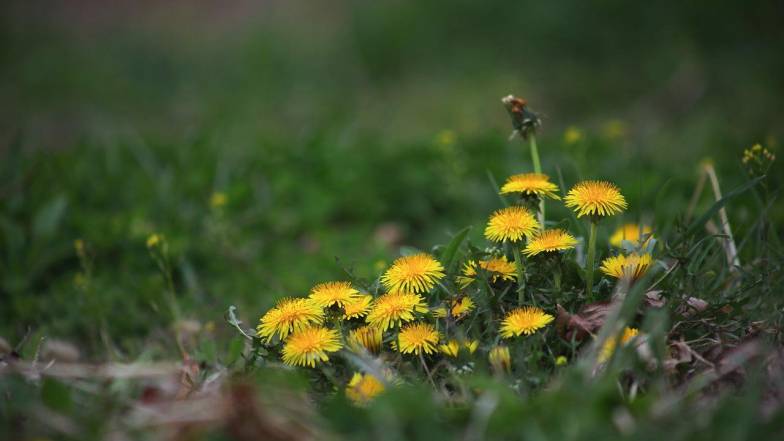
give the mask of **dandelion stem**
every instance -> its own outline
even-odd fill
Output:
[[[598,222],[595,220],[591,220],[590,234],[589,239],[585,271],[586,285],[586,295],[589,299],[593,297],[593,279],[595,255],[596,241]]]
[[[536,140],[535,133],[530,133],[529,137],[529,141],[531,156],[535,173],[541,174],[542,172],[541,164],[539,156],[538,148]],[[539,220],[542,230],[546,229],[545,228],[545,202],[544,197],[541,197],[539,204]]]
[[[422,353],[420,351],[419,356],[420,360],[423,367],[427,375],[429,380],[434,388],[434,389],[438,389],[435,383],[431,373],[427,366]]]
[[[525,280],[524,269],[520,249],[518,244],[512,244],[512,249],[514,257],[516,270],[518,279],[518,304],[522,306],[524,302],[525,284]],[[532,302],[536,307],[536,302],[532,293]]]

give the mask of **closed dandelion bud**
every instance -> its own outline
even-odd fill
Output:
[[[455,340],[451,340],[446,343],[439,345],[439,352],[450,357],[457,358],[459,354],[460,344]]]
[[[511,358],[509,348],[506,346],[496,346],[490,350],[488,358],[491,366],[496,373],[499,374],[503,372],[509,373],[511,370]]]
[[[357,352],[367,351],[373,354],[377,354],[381,351],[382,341],[382,332],[380,328],[367,325],[351,331],[350,332],[347,341],[347,345],[352,351]]]

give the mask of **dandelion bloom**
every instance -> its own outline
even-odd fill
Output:
[[[310,292],[309,297],[319,307],[326,308],[335,305],[343,307],[348,303],[353,301],[360,296],[359,291],[352,287],[351,282],[327,282],[316,285]]]
[[[496,211],[490,218],[484,234],[487,239],[496,242],[510,241],[515,242],[522,240],[524,237],[528,237],[540,228],[539,224],[532,213],[528,210],[520,206],[510,206]]]
[[[414,323],[404,326],[398,335],[398,342],[397,347],[400,353],[421,355],[422,353],[429,354],[436,352],[437,346],[440,336],[433,326],[427,323]]]
[[[416,255],[405,256],[397,259],[381,278],[383,285],[391,292],[414,293],[421,293],[429,291],[440,279],[444,277],[444,267],[431,255],[424,253],[414,254]]]
[[[567,364],[568,362],[568,360],[566,356],[560,355],[555,359],[555,365],[558,366],[562,366]]]
[[[637,244],[643,245],[641,242],[642,237],[646,237],[645,241],[646,245],[651,238],[652,228],[646,225],[639,225],[632,223],[627,223],[617,229],[612,235],[610,239],[610,245],[621,248],[623,241],[628,241]]]
[[[350,331],[347,340],[347,345],[352,351],[357,352],[367,351],[374,354],[378,354],[381,350],[382,342],[382,332],[379,328],[371,326],[363,326],[354,330]]]
[[[511,358],[509,349],[507,346],[499,345],[501,346],[496,346],[491,349],[488,355],[489,361],[494,371],[498,373],[505,372],[509,372],[511,369]]]
[[[623,278],[632,279],[636,279],[643,275],[649,267],[652,261],[651,254],[631,254],[627,256],[623,255],[619,255],[607,258],[603,261],[600,270],[607,275],[619,279]]]
[[[477,269],[481,268],[489,273],[488,278],[491,283],[495,283],[500,280],[507,281],[515,281],[517,276],[515,266],[513,262],[508,261],[506,257],[502,256],[484,260],[476,261],[469,261],[465,263],[461,276],[458,276],[457,280],[462,289],[477,279]]]
[[[438,346],[440,352],[451,357],[456,358],[458,357],[460,346],[457,340],[450,340],[446,343]]]
[[[619,343],[622,345],[626,345],[628,343],[639,334],[638,329],[634,328],[626,327],[623,332],[619,337],[610,337],[606,339],[603,345],[598,358],[599,363],[604,362],[610,359]]]
[[[371,374],[367,374],[354,373],[345,390],[346,396],[358,405],[365,405],[375,397],[384,391],[385,387],[381,381]]]
[[[360,318],[366,316],[370,308],[372,300],[372,296],[368,295],[361,295],[358,297],[354,298],[343,305],[344,311],[344,318],[347,319]]]
[[[321,322],[323,313],[321,308],[308,299],[298,298],[284,298],[277,303],[275,307],[269,310],[260,320],[257,330],[257,335],[262,338],[266,338],[268,344],[272,339],[276,333],[281,340],[286,338],[291,332],[303,329],[310,326],[312,324]]]
[[[476,340],[467,340],[469,341],[465,341],[463,345],[470,354],[474,353],[478,347],[478,341]]]
[[[398,326],[403,322],[408,322],[414,320],[414,313],[419,312],[427,312],[427,307],[422,297],[418,294],[408,294],[397,292],[393,292],[381,296],[374,301],[370,311],[366,317],[366,322],[371,325],[379,328],[383,331],[393,327]]]
[[[574,248],[578,241],[569,233],[560,229],[542,231],[530,239],[523,253],[529,257],[544,253],[556,252]]]
[[[605,181],[583,181],[574,186],[569,192],[565,198],[565,206],[575,209],[578,218],[584,215],[599,216],[608,216],[620,213],[626,209],[628,205],[624,197],[620,192],[619,188],[613,184]]]
[[[553,199],[561,199],[556,193],[559,190],[557,185],[549,181],[549,176],[539,173],[527,173],[514,175],[508,178],[505,184],[501,187],[500,194],[519,193],[525,196],[549,197]]]
[[[525,306],[510,311],[503,320],[501,328],[501,336],[505,338],[509,338],[521,335],[531,335],[551,322],[555,318],[551,315],[547,314],[540,308]]]
[[[475,305],[472,299],[466,295],[457,299],[452,300],[449,302],[450,306],[450,310],[452,318],[457,319],[463,318],[467,314],[474,309]],[[434,315],[439,318],[443,318],[446,317],[446,308],[442,306],[441,307],[434,309]]]
[[[318,362],[326,362],[329,360],[328,353],[338,351],[342,348],[342,344],[340,340],[340,335],[338,331],[318,326],[314,326],[294,332],[286,341],[282,353],[282,359],[285,364],[293,366],[304,366],[315,367]]]

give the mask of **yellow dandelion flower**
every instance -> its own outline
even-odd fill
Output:
[[[489,273],[488,278],[491,283],[495,283],[500,280],[505,281],[515,281],[517,276],[515,266],[513,262],[508,261],[506,257],[504,256],[483,260],[477,261],[469,261],[465,263],[461,276],[458,276],[457,280],[462,289],[477,279],[477,268],[481,268]]]
[[[546,313],[539,308],[527,306],[511,310],[503,320],[501,328],[501,336],[505,338],[509,338],[521,335],[531,335],[554,320],[553,316]]]
[[[549,176],[539,173],[527,173],[514,175],[508,178],[505,184],[501,187],[500,194],[519,193],[525,196],[549,197],[557,200],[561,198],[556,194],[559,190],[557,185],[549,181]]]
[[[360,295],[359,291],[352,287],[351,282],[327,282],[316,285],[310,292],[309,297],[313,303],[323,308],[326,308],[335,305],[341,307],[345,307],[347,303],[354,302]]]
[[[471,298],[467,296],[465,296],[449,301],[452,318],[457,319],[462,318],[475,308],[475,304]],[[435,316],[439,318],[446,318],[446,308],[442,306],[434,309],[433,311]]]
[[[376,299],[373,303],[369,312],[366,317],[366,322],[371,325],[379,328],[383,331],[390,328],[398,326],[403,322],[408,322],[414,320],[416,312],[427,312],[427,307],[422,297],[418,294],[408,294],[397,292],[383,295]]]
[[[344,318],[347,319],[360,318],[366,316],[370,308],[372,300],[372,296],[368,295],[361,295],[347,302],[343,305],[344,311]]]
[[[315,367],[318,362],[326,362],[329,360],[328,353],[338,351],[342,348],[342,344],[340,340],[340,335],[338,331],[318,326],[314,326],[296,331],[286,340],[282,353],[282,359],[285,364],[293,366],[304,366]]]
[[[404,354],[414,354],[419,355],[423,353],[427,354],[431,354],[437,351],[436,347],[440,338],[439,334],[432,325],[425,323],[413,323],[403,327],[398,335],[398,339],[397,347],[398,351]]]
[[[281,340],[286,338],[292,331],[296,331],[308,327],[312,324],[321,322],[322,318],[322,309],[308,299],[296,298],[284,298],[278,302],[276,306],[268,311],[260,320],[257,330],[257,335],[262,338],[266,338],[268,344],[272,339],[276,333]]]
[[[445,343],[438,346],[440,352],[450,357],[457,358],[459,353],[460,345],[457,340],[450,340]]]
[[[350,331],[347,340],[347,344],[350,349],[355,352],[360,352],[367,351],[374,354],[378,354],[380,352],[382,344],[382,332],[379,328],[371,326],[363,326],[354,330]]]
[[[149,235],[146,241],[146,246],[151,249],[165,242],[165,238],[162,234],[154,233],[150,235]]]
[[[473,354],[476,350],[478,348],[478,344],[479,344],[477,340],[468,340],[463,343],[464,349],[468,350],[469,354]]]
[[[368,403],[375,397],[383,392],[385,388],[384,384],[377,378],[371,374],[367,374],[354,373],[345,390],[346,396],[356,404],[359,405],[365,405]]]
[[[623,278],[632,279],[636,279],[642,276],[650,266],[652,262],[652,258],[650,254],[644,254],[640,255],[635,253],[627,256],[623,255],[619,255],[607,258],[603,261],[600,269],[605,274],[611,277],[619,279]]]
[[[520,206],[510,206],[496,211],[490,218],[487,226],[485,230],[485,237],[490,240],[496,242],[510,241],[515,242],[519,241],[531,235],[540,228],[539,224],[532,213],[526,209]]]
[[[579,128],[574,126],[570,126],[565,130],[564,135],[564,142],[567,144],[574,144],[580,141],[584,138],[584,134]]]
[[[568,362],[568,360],[566,356],[561,355],[556,358],[555,363],[556,366],[562,366],[567,364]]]
[[[647,244],[651,237],[652,230],[650,226],[631,223],[627,223],[618,228],[612,235],[610,239],[610,245],[621,248],[623,241],[628,241],[638,245],[642,237],[646,237],[645,243]]]
[[[626,327],[619,337],[611,337],[607,338],[603,345],[599,355],[598,360],[601,363],[610,359],[619,343],[622,345],[626,345],[639,334],[638,329],[634,328]]]
[[[574,248],[578,241],[569,233],[560,229],[553,230],[546,230],[534,236],[528,243],[522,253],[530,257],[543,253],[556,252]]]
[[[492,347],[488,355],[490,364],[496,373],[510,372],[511,368],[511,358],[509,348],[503,345]]]
[[[415,255],[405,256],[397,259],[381,278],[383,285],[391,292],[414,293],[423,293],[429,291],[445,275],[443,266],[431,255],[424,253],[420,253]]]
[[[210,197],[210,206],[216,209],[220,208],[226,205],[228,199],[226,194],[222,192],[214,192]]]
[[[565,205],[575,210],[577,217],[581,217],[585,215],[598,216],[608,216],[620,213],[626,209],[628,205],[624,197],[620,192],[619,188],[613,184],[605,181],[583,181],[574,186],[569,192],[565,199]]]

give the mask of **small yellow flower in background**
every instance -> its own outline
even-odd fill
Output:
[[[378,395],[384,391],[385,387],[383,383],[377,378],[371,374],[365,373],[367,374],[354,373],[345,390],[346,396],[358,405],[365,405]]]
[[[439,334],[432,325],[425,323],[413,323],[403,327],[398,335],[398,343],[397,345],[398,351],[404,354],[413,354],[418,355],[423,354],[431,354],[437,351],[436,347],[440,338]]]
[[[742,162],[750,175],[755,176],[760,176],[766,174],[769,170],[776,158],[776,156],[766,148],[763,148],[760,144],[756,144],[749,149],[744,150]]]
[[[436,135],[435,140],[435,144],[440,147],[449,147],[453,145],[456,141],[456,135],[454,131],[450,130],[442,130]]]
[[[570,234],[564,230],[558,229],[541,231],[530,239],[522,254],[529,256],[534,256],[543,253],[549,253],[568,250],[574,248],[578,241]]]
[[[585,215],[598,216],[608,216],[620,213],[626,209],[628,205],[624,197],[620,192],[619,188],[613,184],[605,181],[589,181],[581,181],[570,190],[565,199],[565,205],[570,208],[573,208],[576,213],[578,218]]]
[[[361,352],[365,350],[373,354],[377,354],[381,351],[382,341],[382,332],[379,328],[367,325],[350,331],[347,340],[347,344],[350,349],[355,352]]]
[[[613,119],[604,124],[603,131],[604,136],[612,140],[621,138],[626,135],[627,130],[626,126],[623,121],[617,119]]]
[[[213,192],[210,198],[210,206],[215,209],[221,208],[226,205],[228,199],[226,194],[222,192]]]
[[[366,322],[371,325],[379,328],[383,331],[393,327],[400,326],[401,323],[414,320],[417,312],[424,313],[428,310],[423,298],[418,294],[408,294],[397,292],[382,295],[373,302],[370,312],[366,315]]]
[[[508,178],[505,184],[501,187],[500,194],[519,193],[526,196],[548,197],[558,200],[561,198],[555,193],[560,190],[557,185],[549,181],[549,176],[539,173],[527,173],[514,175]]]
[[[623,241],[628,241],[635,244],[644,245],[639,243],[642,237],[646,237],[645,244],[647,244],[651,237],[652,230],[650,226],[631,223],[627,223],[618,228],[612,235],[610,239],[610,245],[621,248]]]
[[[372,300],[372,296],[368,295],[361,295],[343,304],[344,312],[344,319],[351,319],[363,317],[367,315],[371,305]]]
[[[284,340],[291,332],[300,330],[311,326],[311,324],[320,323],[323,317],[323,313],[321,308],[308,299],[296,298],[284,298],[277,303],[275,307],[269,310],[260,320],[257,330],[257,335],[262,338],[266,339],[267,343],[271,342],[276,333],[280,340]]]
[[[638,329],[634,328],[626,327],[620,336],[621,337],[609,337],[604,343],[600,352],[598,359],[600,363],[604,362],[610,359],[619,343],[622,345],[626,345],[639,334]]]
[[[458,357],[460,346],[459,342],[456,340],[449,340],[447,343],[439,345],[439,352],[454,358]]]
[[[309,297],[313,302],[320,307],[325,308],[335,305],[341,307],[345,307],[347,303],[357,300],[360,296],[359,290],[354,289],[350,282],[326,282],[314,286],[310,292]]]
[[[651,264],[652,258],[650,254],[644,254],[640,255],[635,253],[627,256],[623,255],[619,255],[607,258],[603,261],[600,269],[604,274],[617,279],[625,278],[634,280],[642,276],[647,270]]]
[[[475,305],[472,299],[466,295],[457,299],[454,299],[449,302],[450,305],[451,315],[453,319],[458,319],[462,318],[474,309]],[[441,306],[433,310],[435,316],[439,318],[444,318],[447,316],[445,307]]]
[[[284,363],[293,366],[304,366],[315,367],[318,362],[327,362],[329,359],[328,353],[339,351],[342,347],[340,340],[340,335],[338,331],[318,326],[314,326],[296,331],[286,340],[282,353],[282,359]]]
[[[151,249],[156,247],[163,243],[165,240],[164,236],[160,234],[156,233],[149,235],[146,241],[146,246]]]
[[[567,364],[569,362],[568,361],[567,357],[561,355],[556,358],[555,363],[556,366],[562,366]]]
[[[500,280],[507,281],[515,281],[517,276],[515,266],[513,262],[509,262],[505,256],[477,261],[469,261],[465,263],[461,276],[456,277],[461,288],[465,288],[477,279],[477,267],[489,272],[488,278],[491,283],[495,283]]]
[[[487,239],[496,242],[501,242],[506,241],[517,242],[531,235],[541,227],[538,222],[530,211],[520,206],[510,206],[496,211],[490,218],[484,233]]]
[[[574,126],[570,126],[565,130],[564,135],[564,142],[569,145],[574,144],[580,141],[584,138],[584,134],[578,127]]]
[[[554,320],[553,316],[546,313],[541,309],[536,307],[524,306],[510,311],[503,320],[500,333],[502,337],[507,338],[523,335],[530,335],[541,329]]]
[[[440,279],[444,277],[444,268],[434,257],[426,253],[421,253],[402,257],[394,261],[392,266],[383,274],[380,280],[389,292],[416,293],[424,293],[430,291]]]
[[[464,349],[468,350],[469,354],[473,354],[476,350],[478,347],[479,342],[476,340],[468,340],[463,343]]]
[[[501,346],[496,346],[491,349],[488,355],[489,362],[495,372],[499,374],[503,372],[509,373],[511,370],[511,358],[509,349],[507,346],[499,345]]]
[[[77,255],[82,258],[85,256],[85,248],[86,250],[85,241],[82,239],[76,239],[74,242],[74,248],[76,252]]]

